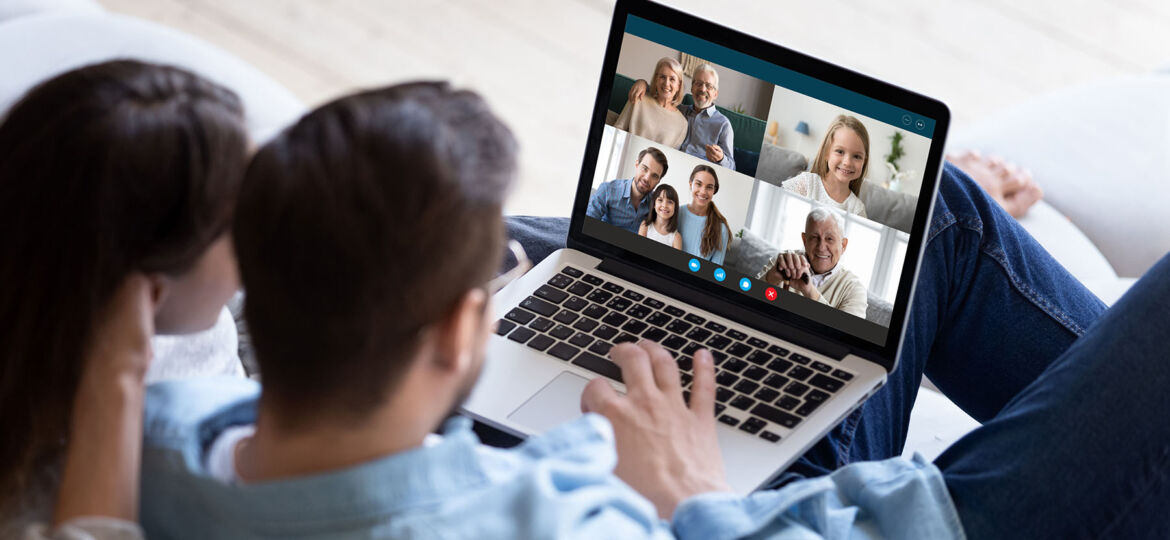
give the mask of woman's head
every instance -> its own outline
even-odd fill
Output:
[[[810,169],[814,173],[827,182],[847,182],[851,191],[859,196],[861,184],[868,172],[869,152],[869,139],[867,130],[860,120],[852,116],[838,115],[830,125]]]
[[[685,94],[683,84],[683,69],[679,61],[669,57],[663,57],[657,62],[652,79],[649,86],[649,96],[656,99],[665,99],[675,106],[680,104]]]
[[[235,286],[234,260],[226,234],[246,161],[247,145],[241,102],[231,91],[183,70],[131,61],[116,61],[76,69],[38,85],[16,103],[0,126],[0,231],[0,322],[0,419],[6,434],[0,446],[0,477],[8,479],[55,459],[61,448],[84,355],[97,315],[122,281],[133,272],[148,275],[157,294],[156,327],[161,331],[192,331],[210,326]]]
[[[719,181],[715,169],[709,165],[699,164],[692,171],[689,182],[692,198],[691,209],[707,218],[700,244],[700,252],[702,256],[708,257],[714,252],[724,248],[724,229],[730,234],[730,229],[726,219],[717,208],[712,198],[719,190]]]
[[[671,186],[667,184],[661,184],[652,192],[651,199],[651,206],[650,211],[645,220],[648,226],[652,226],[660,218],[666,221],[669,232],[677,231],[679,198],[676,190]]]

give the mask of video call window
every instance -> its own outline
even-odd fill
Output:
[[[702,57],[703,51],[733,65],[741,55],[732,51],[683,50],[628,32],[621,48],[586,215],[623,230],[610,238],[622,247],[674,266],[693,267],[695,258],[717,265],[733,278],[726,284],[762,301],[790,307],[793,302],[817,303],[888,328],[893,301],[896,297],[931,142],[927,136],[934,123],[907,114],[894,116],[881,103],[870,101],[863,110],[877,112],[877,118],[842,105],[848,101],[838,89],[777,67],[792,87],[759,78]],[[707,212],[703,224],[722,217],[722,232],[714,240],[706,227],[700,245],[693,205],[716,208],[718,213]],[[663,229],[648,227],[643,218],[657,215],[654,195],[672,200],[666,213],[679,217]],[[665,171],[650,182],[642,158],[651,149]],[[786,278],[794,260],[803,261],[800,285]],[[700,194],[693,181],[696,175],[718,188]],[[637,209],[632,202],[638,185],[646,189]],[[819,94],[809,88],[836,89]]]

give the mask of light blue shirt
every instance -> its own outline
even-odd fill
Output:
[[[638,206],[634,207],[631,196],[632,179],[620,179],[602,183],[597,189],[589,201],[587,209],[587,216],[595,218],[622,228],[637,234],[641,223],[649,213],[651,203],[649,194],[644,194]]]
[[[958,518],[939,470],[919,457],[849,465],[827,477],[793,482],[778,491],[758,492],[747,497],[718,493],[700,494],[681,503],[670,522],[658,519],[653,505],[612,474],[616,461],[612,428],[603,417],[588,414],[508,451],[479,445],[467,419],[457,418],[448,423],[441,443],[378,458],[355,466],[326,473],[254,484],[231,485],[212,478],[207,467],[209,445],[228,427],[253,423],[259,385],[240,378],[205,378],[151,384],[147,393],[140,519],[148,538],[445,538],[489,539],[544,538],[662,538],[726,539],[737,538],[963,538]]]
[[[682,249],[688,253],[711,261],[716,264],[723,264],[725,258],[726,250],[729,245],[729,230],[724,226],[722,233],[721,249],[717,249],[708,256],[704,256],[701,252],[701,245],[703,232],[706,225],[707,217],[693,214],[689,209],[688,205],[681,205],[679,211],[679,222],[678,229],[681,234],[683,241]]]
[[[724,158],[717,164],[735,171],[735,164],[733,155],[734,141],[734,135],[729,119],[721,113],[712,105],[701,111],[696,111],[693,105],[683,105],[678,108],[688,120],[688,129],[687,136],[679,149],[687,153],[707,160],[705,144],[716,144],[722,148]]]

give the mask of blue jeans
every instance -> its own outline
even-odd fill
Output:
[[[849,462],[884,459],[902,454],[911,410],[924,374],[982,426],[952,445],[937,461],[968,534],[971,538],[1170,537],[1170,521],[1163,508],[1170,499],[1170,424],[1162,415],[1170,411],[1170,367],[1162,330],[1170,320],[1170,258],[1163,259],[1110,310],[1060,266],[1042,247],[960,170],[949,165],[944,170],[899,363],[886,386],[795,463],[778,483],[825,474]],[[509,232],[539,255],[564,245],[567,219],[509,218]]]

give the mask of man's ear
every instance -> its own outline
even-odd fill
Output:
[[[848,242],[848,238],[843,238],[842,241],[842,252],[843,254],[846,248],[847,248]]]
[[[476,355],[483,344],[486,333],[485,320],[488,316],[486,310],[488,299],[486,292],[480,288],[474,288],[467,291],[459,300],[445,321],[436,328],[440,332],[436,346],[436,360],[443,368],[463,371],[471,368]]]
[[[802,246],[808,245],[807,244],[807,233],[802,232],[801,235],[802,242]]]

